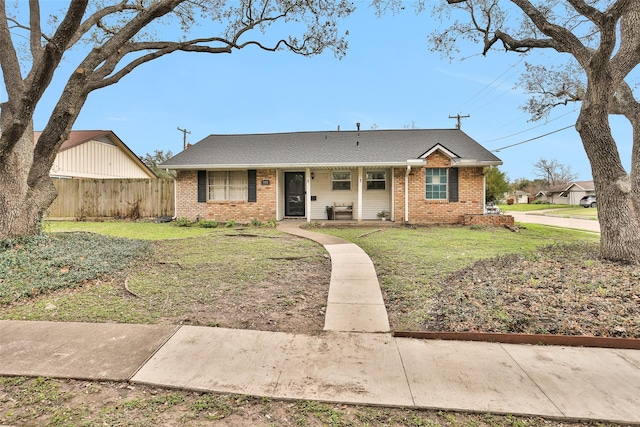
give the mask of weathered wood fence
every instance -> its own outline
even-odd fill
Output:
[[[108,218],[131,219],[174,215],[174,180],[156,179],[53,179],[58,195],[47,212],[47,218],[51,219],[66,218],[80,219],[97,218]]]

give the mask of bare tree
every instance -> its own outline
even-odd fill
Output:
[[[578,176],[572,172],[571,166],[558,163],[556,159],[547,160],[547,159],[542,158],[535,163],[533,172],[536,176],[545,182],[547,186],[552,186],[562,184],[566,184],[576,180]]]
[[[524,108],[531,113],[533,119],[544,117],[555,106],[573,102],[581,102],[581,110],[575,126],[580,136],[591,165],[593,179],[598,196],[599,219],[601,228],[601,256],[608,259],[640,264],[640,104],[627,80],[640,61],[640,0],[451,0],[434,2],[425,0],[418,0],[418,6],[424,8],[433,6],[433,16],[440,20],[452,22],[447,28],[438,28],[430,37],[432,49],[452,59],[471,43],[480,44],[483,56],[497,50],[522,55],[538,50],[557,54],[556,62],[559,66],[529,65],[524,76],[525,86],[534,96]],[[609,123],[609,115],[623,115],[633,128],[633,145],[630,172],[624,169]],[[378,0],[381,5],[388,8],[390,2],[400,8],[402,0]]]
[[[71,0],[69,5],[57,15],[42,17],[39,0],[29,0],[27,10],[8,9],[4,0],[0,1],[0,66],[8,99],[0,104],[0,178],[0,239],[37,233],[44,212],[57,196],[48,174],[60,146],[67,138],[89,94],[94,91],[115,84],[139,66],[174,52],[230,53],[251,46],[267,51],[286,50],[302,55],[313,55],[331,48],[339,58],[347,48],[344,36],[339,33],[337,22],[352,11],[352,5],[345,0],[236,0],[227,2],[219,0]],[[66,53],[73,49],[82,50],[84,57],[75,66],[38,140],[34,146],[33,114]],[[174,38],[164,41],[156,36],[169,27]],[[189,37],[200,23],[199,32],[205,36]],[[27,40],[25,52],[20,49],[21,40]],[[277,34],[284,30],[292,34]],[[253,33],[258,39],[249,38]]]

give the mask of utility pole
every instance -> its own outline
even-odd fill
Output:
[[[453,118],[457,119],[457,124],[456,129],[460,130],[461,128],[461,119],[470,117],[470,115],[460,116],[462,115],[458,114],[454,116],[449,115],[449,118]]]
[[[191,134],[191,132],[186,129],[182,129],[179,127],[177,127],[177,130],[181,131],[183,134],[183,150],[187,148],[186,136],[187,134]]]

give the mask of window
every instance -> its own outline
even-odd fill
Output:
[[[434,199],[447,200],[447,169],[427,168],[426,171],[426,199]]]
[[[208,200],[216,201],[233,200],[247,200],[248,190],[247,171],[208,171]]]
[[[351,190],[351,171],[341,171],[335,172],[335,170],[332,174],[332,190]]]
[[[367,171],[366,176],[366,190],[386,190],[386,171]]]

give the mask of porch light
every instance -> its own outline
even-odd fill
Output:
[[[314,172],[311,172],[311,176],[310,174],[312,181],[314,178]]]

